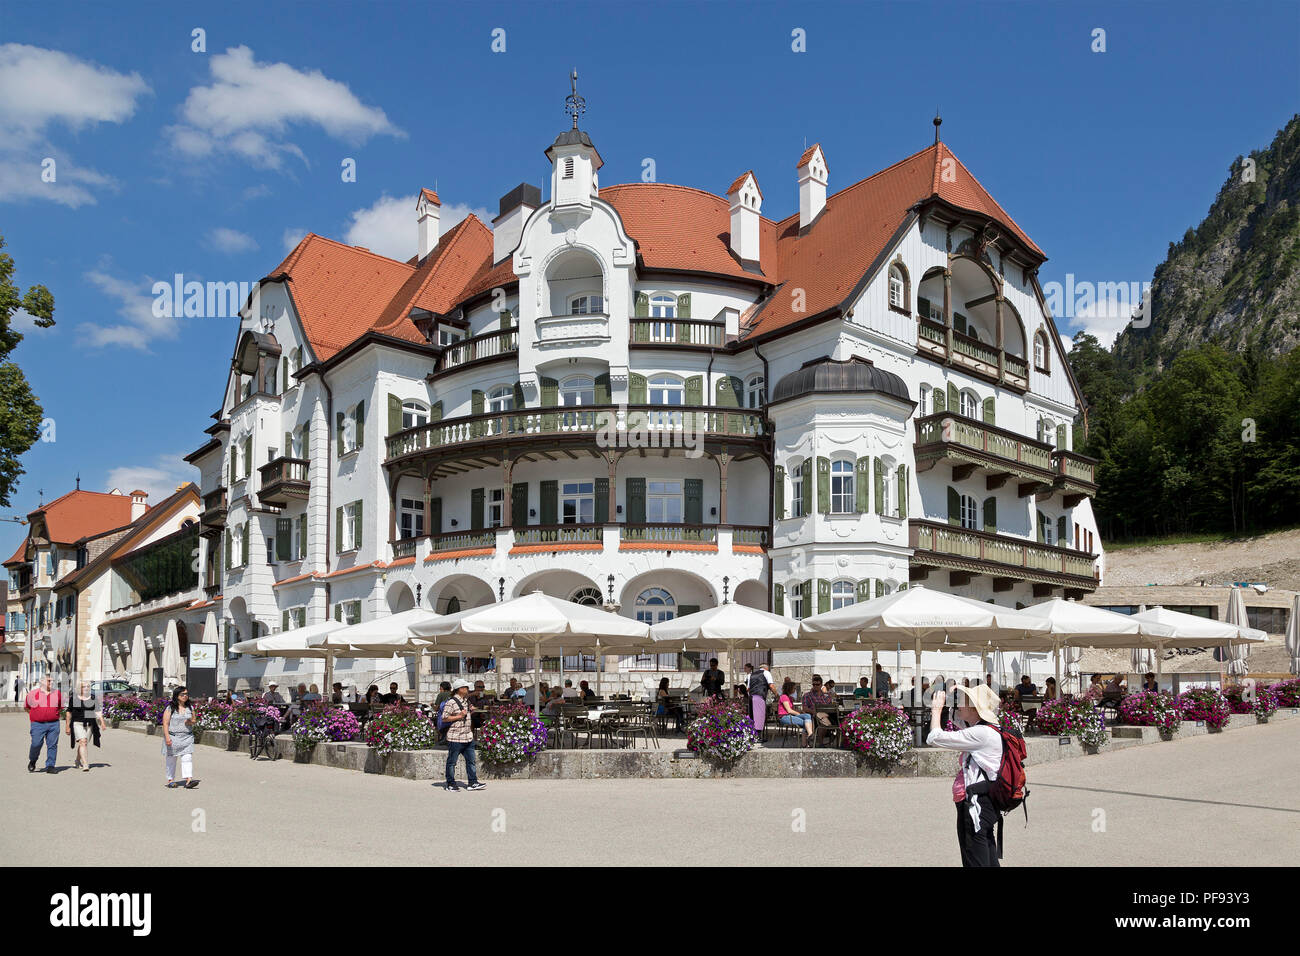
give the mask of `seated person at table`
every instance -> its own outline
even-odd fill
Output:
[[[1044,693],[1043,692],[1044,700],[1058,700],[1056,681],[1054,677],[1048,677],[1045,682]]]
[[[794,685],[791,679],[787,678],[783,683],[777,706],[778,723],[788,726],[803,727],[805,734],[805,739],[802,743],[806,744],[813,737],[814,731],[813,715],[800,712],[799,705],[793,701]]]
[[[370,685],[365,695],[364,702],[372,709],[382,706],[383,701],[377,685]]]
[[[300,694],[300,701],[304,703],[308,703],[322,700],[318,685],[312,683],[305,693]]]
[[[546,716],[558,716],[564,703],[564,699],[560,688],[557,687],[550,690],[550,696],[542,710],[542,714]]]
[[[1123,675],[1117,673],[1105,684],[1105,692],[1111,694],[1115,694],[1123,692],[1126,688],[1126,681]]]
[[[579,684],[580,692],[583,700],[594,700],[597,696],[594,691],[591,690],[587,681],[582,679]]]
[[[564,683],[564,687],[562,691],[562,697],[567,700],[579,698],[580,694],[579,691],[573,687],[572,679],[566,679]]]
[[[818,706],[824,707],[833,705],[836,701],[825,691],[821,675],[813,674],[811,682],[811,689],[802,696],[802,710],[804,714],[815,716],[816,721],[823,726],[832,726],[829,717],[826,713],[815,713]]]
[[[668,716],[670,709],[669,678],[663,677],[660,682],[656,692],[656,715],[661,716]]]
[[[1094,674],[1086,691],[1085,696],[1096,698],[1100,698],[1105,690],[1105,686],[1103,681],[1101,675]]]
[[[836,682],[832,679],[826,679],[824,685],[824,689],[833,702],[837,699]]]
[[[304,695],[307,693],[307,687],[305,683],[299,683],[296,688],[291,688],[291,703],[299,703]]]
[[[544,702],[550,700],[550,685],[546,682],[540,682],[540,700]]]
[[[381,697],[383,704],[389,704],[398,703],[402,700],[401,696],[398,692],[398,684],[395,682],[390,683],[389,692]]]
[[[435,708],[441,705],[447,699],[452,696],[451,685],[449,681],[442,681],[440,684],[439,692],[436,696],[434,704]]]
[[[483,680],[476,681],[472,690],[470,691],[467,699],[477,708],[486,696],[486,690]]]
[[[502,694],[502,699],[521,699],[526,696],[526,692],[517,679],[512,677],[509,682],[509,686]]]
[[[1033,684],[1030,676],[1026,674],[1022,676],[1020,684],[1016,688],[1017,695],[1020,697],[1027,695],[1033,695],[1037,693],[1036,685]]]
[[[1159,690],[1158,682],[1153,672],[1148,672],[1144,677],[1142,685],[1143,691],[1158,692]]]
[[[332,690],[330,700],[332,704],[342,704],[346,701],[344,699],[343,684],[340,682],[335,682],[332,686]]]
[[[262,699],[263,703],[284,706],[286,702],[282,696],[278,691],[278,684],[275,682],[270,682],[267,686],[267,690],[263,695]]]
[[[860,686],[854,690],[853,695],[855,699],[869,699],[874,695],[870,684],[870,680],[867,676],[860,679]]]

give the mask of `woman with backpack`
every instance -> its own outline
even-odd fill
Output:
[[[945,707],[946,694],[941,690],[935,690],[931,703],[931,726],[926,741],[928,745],[960,752],[958,771],[953,782],[953,798],[957,808],[957,834],[963,867],[998,867],[998,849],[995,831],[1000,818],[989,792],[999,775],[1003,756],[1003,737],[998,728],[998,696],[987,684],[979,684],[974,687],[955,687],[961,698],[954,695],[955,717],[960,729],[944,732],[941,717]]]

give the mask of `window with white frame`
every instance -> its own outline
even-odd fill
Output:
[[[971,418],[980,418],[980,400],[974,393],[968,390],[962,390],[959,395],[959,411],[961,415]]]
[[[487,396],[487,409],[489,413],[498,414],[510,411],[514,408],[515,400],[513,385],[501,385],[491,389]],[[497,419],[488,420],[487,432],[492,435],[501,433],[503,426],[502,420]]]
[[[437,328],[438,344],[441,346],[446,347],[461,341],[463,334],[458,330],[442,326]]]
[[[344,415],[342,431],[342,454],[347,454],[356,451],[360,446],[357,438],[361,432],[359,409],[356,404],[347,409]]]
[[[831,609],[834,610],[851,605],[855,603],[855,584],[850,581],[841,580],[831,583]]]
[[[928,314],[927,318],[934,322],[942,325],[946,323],[942,301],[929,300],[928,304]]]
[[[931,414],[931,387],[927,385],[921,385],[919,389],[918,405],[917,412],[918,417],[923,417]]]
[[[888,459],[880,459],[880,466],[884,472],[883,479],[878,486],[880,497],[879,507],[884,515],[897,516],[896,492],[896,480],[897,472],[894,463]]]
[[[791,461],[788,471],[791,489],[791,517],[804,517],[805,483],[800,461]]]
[[[242,565],[243,545],[243,526],[236,524],[232,525],[228,525],[228,532],[230,535],[230,547],[231,565],[237,567]]]
[[[285,451],[290,457],[301,459],[305,458],[305,441],[308,426],[305,424],[291,432],[290,439],[290,448]]]
[[[683,519],[682,481],[648,481],[646,497],[646,520],[650,523],[679,524]]]
[[[405,429],[423,426],[429,424],[429,409],[425,404],[417,400],[408,400],[403,402],[402,409],[402,428]]]
[[[761,408],[766,403],[765,379],[763,375],[750,376],[746,384],[746,407],[753,409]]]
[[[791,617],[797,620],[802,620],[805,615],[804,596],[802,587],[798,584],[795,584],[787,590],[789,610]]]
[[[349,551],[357,548],[357,503],[353,502],[343,506],[342,538],[341,551]]]
[[[676,317],[676,300],[673,296],[661,293],[651,297],[649,304],[651,318],[657,320],[670,320]],[[655,342],[666,341],[675,341],[676,335],[675,324],[670,321],[652,321],[650,339]]]
[[[301,606],[288,609],[287,619],[290,630],[301,628],[306,626],[306,606]]]
[[[854,466],[854,461],[847,459],[837,458],[831,462],[830,486],[831,490],[831,513],[844,514],[855,511]]]
[[[674,596],[665,589],[656,587],[640,592],[635,603],[635,619],[649,625],[674,619],[677,615],[677,606]],[[631,665],[631,669],[657,669],[674,670],[677,666],[676,653],[666,654],[641,654],[627,660]]]
[[[265,538],[267,561],[268,566],[274,564],[276,560],[275,551],[276,540],[274,536],[269,535]]]
[[[293,519],[291,524],[292,530],[291,539],[289,543],[289,550],[290,560],[299,560],[306,557],[305,552],[307,517],[305,513]]]
[[[1035,332],[1033,343],[1033,358],[1035,368],[1040,371],[1047,372],[1048,370],[1047,342],[1046,337],[1042,331]]]
[[[560,502],[561,510],[560,519],[563,524],[588,524],[594,521],[594,482],[590,480],[564,481],[561,486]]]
[[[488,489],[487,500],[487,527],[495,528],[503,526],[504,510],[504,488],[498,488]]]
[[[404,497],[399,499],[398,519],[399,527],[399,534],[402,539],[423,537],[424,533],[424,509],[422,500]]]
[[[569,301],[569,313],[573,315],[600,314],[604,312],[604,303],[602,295],[594,293],[584,293],[573,297]]]
[[[978,504],[975,498],[967,495],[960,495],[960,520],[962,528],[970,530],[978,530]]]
[[[679,378],[663,375],[652,377],[648,383],[649,404],[663,406],[682,406],[684,402],[684,384]],[[651,412],[649,424],[653,426],[666,427],[679,427],[682,422],[681,413],[677,411],[656,411]]]
[[[892,307],[899,309],[906,309],[906,302],[905,285],[901,270],[895,265],[889,269],[889,302]]]
[[[361,600],[352,600],[354,601],[341,602],[336,606],[338,610],[336,616],[346,625],[354,625],[360,623],[361,619]]]
[[[591,377],[579,375],[564,380],[560,386],[560,402],[562,406],[569,407],[591,406],[595,404],[595,383]],[[563,427],[570,428],[590,425],[594,419],[591,413],[564,413],[563,418]]]

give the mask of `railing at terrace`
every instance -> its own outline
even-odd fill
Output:
[[[603,524],[561,524],[559,525],[540,525],[514,528],[514,542],[515,546],[543,544],[587,543],[603,543]]]
[[[518,327],[512,327],[480,334],[447,346],[445,350],[436,363],[436,371],[443,371],[471,363],[517,352],[518,348]]]
[[[662,524],[625,524],[620,526],[620,540],[629,543],[701,543],[716,544],[718,525]]]
[[[1018,436],[1014,433],[949,412],[933,414],[916,421],[917,446],[947,442],[978,450],[1010,462],[1015,462],[1052,472],[1058,471],[1052,460],[1052,450],[1050,445]],[[945,424],[949,421],[952,425],[945,431]]]
[[[490,548],[495,548],[497,528],[472,531],[440,534],[430,537],[431,549],[434,553],[451,551]]]
[[[1011,568],[1023,568],[1090,578],[1095,577],[1093,556],[1085,552],[1011,538],[991,533],[925,521],[913,521],[909,528],[910,546],[915,550],[985,561]]]
[[[630,344],[717,346],[725,344],[725,323],[719,321],[686,319],[632,318],[630,322]]]

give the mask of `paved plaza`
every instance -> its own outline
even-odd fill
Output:
[[[798,862],[814,854],[823,865],[958,864],[949,781],[942,779],[802,779],[491,781],[485,792],[448,794],[439,785],[282,761],[254,763],[244,754],[197,747],[194,770],[203,783],[193,791],[165,790],[159,738],[110,728],[88,774],[71,769],[72,755],[63,736],[56,775],[26,772],[27,720],[16,714],[0,717],[0,799],[19,813],[0,839],[0,861],[7,865],[165,864],[181,861],[209,864],[518,864],[742,864]],[[1253,865],[1291,865],[1300,850],[1300,721],[1289,721],[1030,768],[1030,828],[1019,814],[1008,819],[1005,865],[1214,865],[1239,853]]]

